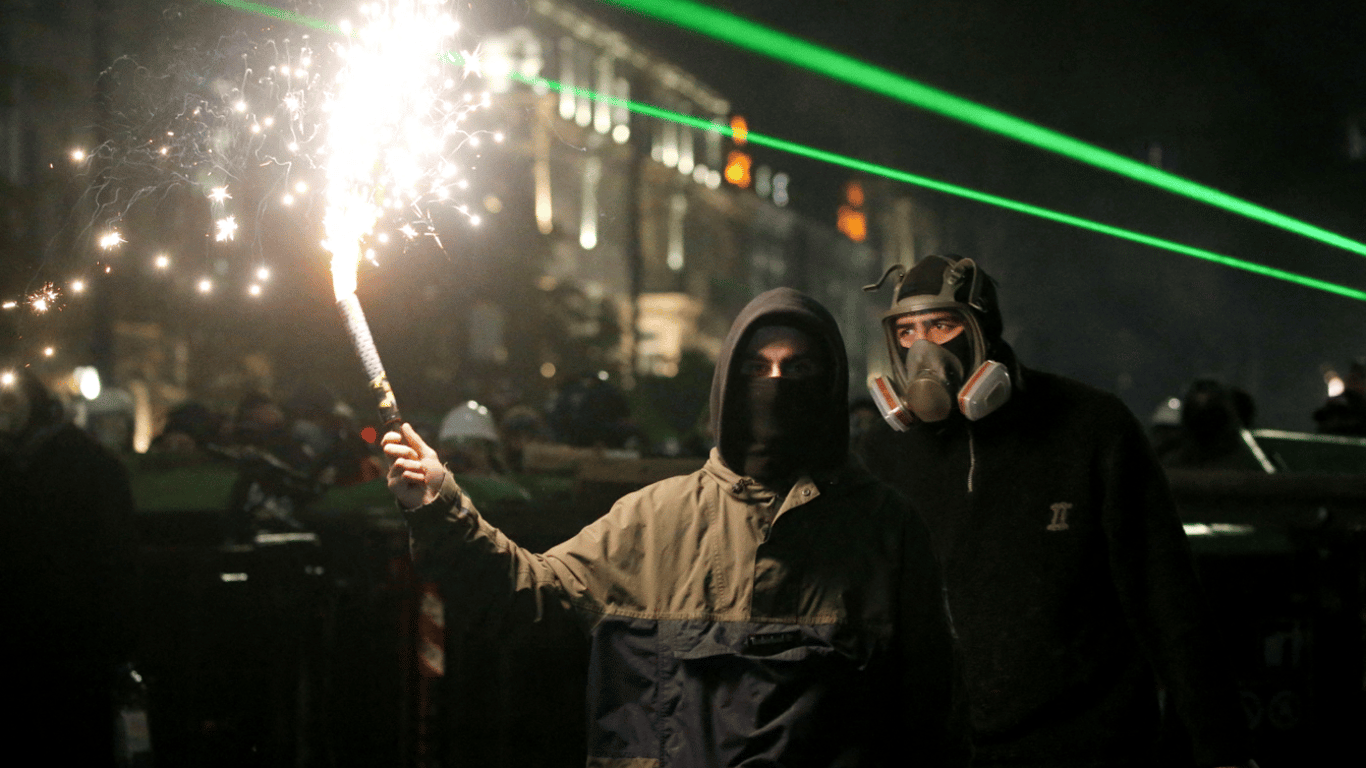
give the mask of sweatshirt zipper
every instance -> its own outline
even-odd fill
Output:
[[[973,433],[970,427],[967,430],[970,463],[969,464],[969,471],[967,477],[967,492],[970,496],[974,490],[973,485],[975,470],[975,450],[973,438]]]

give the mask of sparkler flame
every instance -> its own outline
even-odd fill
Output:
[[[270,204],[289,209],[295,217],[322,215],[324,244],[332,259],[336,293],[354,295],[360,258],[378,263],[384,249],[428,242],[441,249],[437,216],[461,216],[473,226],[478,220],[467,200],[480,179],[471,176],[472,158],[460,158],[461,147],[477,145],[476,132],[465,120],[491,103],[467,76],[483,74],[479,46],[457,46],[456,0],[364,0],[353,17],[357,33],[335,38],[322,50],[318,34],[288,30],[279,38],[255,24],[223,36],[207,50],[182,44],[151,54],[151,63],[124,56],[102,75],[121,96],[103,129],[111,138],[100,145],[66,147],[70,162],[90,179],[85,198],[97,209],[78,237],[89,238],[109,256],[127,248],[143,254],[139,226],[165,224],[165,219],[147,207],[168,201],[208,208],[208,235],[221,244],[253,235],[247,243],[205,256],[215,259],[262,245],[261,215]],[[0,312],[50,313],[67,299],[54,288],[0,297]],[[101,290],[99,280],[118,261],[106,257],[97,268],[81,267],[82,280],[60,279],[66,296]],[[198,256],[147,254],[158,273],[171,269],[172,259],[193,269]],[[197,283],[199,294],[220,293],[218,276]],[[242,287],[248,296],[265,293],[265,275]],[[180,189],[195,191],[196,200],[182,198]],[[167,23],[174,36],[181,24]]]
[[[217,233],[215,237],[216,241],[228,241],[234,238],[238,226],[235,216],[228,216],[216,222]]]
[[[109,250],[126,241],[118,231],[112,231],[101,236],[98,242],[99,246],[105,250]]]
[[[328,105],[325,206],[323,246],[331,253],[334,288],[338,300],[355,292],[359,264],[366,240],[388,212],[418,207],[427,195],[437,200],[445,186],[437,172],[465,139],[459,124],[473,110],[488,103],[453,98],[454,81],[444,75],[441,67],[459,26],[446,9],[446,0],[397,0],[388,4],[387,13],[377,4],[362,7],[367,23],[349,46],[338,51],[344,63],[337,80],[337,91]]]
[[[48,283],[27,298],[28,303],[33,312],[40,314],[44,313],[54,307],[60,297],[60,293],[56,287],[52,284]]]

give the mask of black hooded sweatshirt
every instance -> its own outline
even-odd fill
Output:
[[[1110,768],[1150,767],[1159,729],[1159,685],[1189,734],[1198,766],[1235,766],[1248,758],[1246,731],[1236,691],[1219,658],[1186,539],[1163,473],[1137,420],[1116,396],[1065,378],[1023,368],[1000,337],[990,338],[993,358],[1010,365],[1015,390],[1003,408],[974,423],[955,413],[946,422],[913,424],[908,433],[896,433],[882,424],[861,452],[873,473],[903,490],[922,512],[934,537],[966,666],[978,765]]]

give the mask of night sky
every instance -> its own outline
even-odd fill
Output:
[[[1356,239],[1366,238],[1366,163],[1347,156],[1347,120],[1366,115],[1366,5],[1335,2],[1222,1],[1106,3],[1075,0],[950,2],[733,0],[712,5],[1140,161],[1158,146],[1166,170]],[[970,202],[912,189],[916,203],[937,211],[946,223],[935,248],[979,257],[1000,282],[1009,338],[1025,361],[1119,392],[1142,419],[1198,376],[1213,376],[1251,391],[1258,404],[1257,426],[1311,430],[1310,413],[1324,398],[1321,365],[1342,371],[1352,358],[1366,355],[1360,302]],[[757,131],[1244,259],[1359,288],[1366,286],[1366,263],[1362,257],[1226,213],[1006,139],[591,0],[581,6],[678,62],[727,96]],[[840,184],[852,173],[788,157],[763,158],[794,171],[794,204],[810,216],[833,219]]]
[[[713,0],[712,5],[1143,162],[1160,152],[1162,168],[1358,240],[1366,240],[1366,160],[1348,156],[1349,124],[1366,127],[1366,3],[1205,0],[1130,2],[972,0]],[[1257,426],[1312,430],[1310,414],[1324,399],[1323,365],[1342,371],[1353,358],[1366,356],[1362,302],[964,200],[883,181],[868,185],[877,199],[905,195],[937,225],[916,234],[918,248],[977,257],[1000,284],[1008,338],[1026,364],[1056,371],[1119,393],[1141,419],[1200,376],[1212,376],[1248,389],[1258,403]],[[600,0],[572,0],[575,5],[696,76],[723,96],[758,132],[1347,286],[1366,289],[1365,258],[1214,209],[623,10]],[[841,186],[853,172],[756,147],[756,160],[792,174],[792,207],[814,220],[833,223]],[[495,33],[531,16],[530,0],[465,0],[466,29]],[[154,14],[163,4],[110,2],[111,11]],[[320,17],[352,3],[328,1],[299,4]]]

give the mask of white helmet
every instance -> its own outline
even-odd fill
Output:
[[[479,439],[495,442],[499,442],[499,436],[493,419],[487,407],[472,400],[452,408],[443,419],[438,430],[438,442],[447,443],[458,443],[473,439]]]

